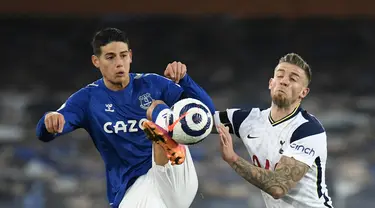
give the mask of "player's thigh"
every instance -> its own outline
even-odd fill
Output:
[[[146,175],[139,177],[133,185],[129,188],[119,206],[119,208],[130,208],[128,207],[135,208],[167,208],[157,188],[156,188],[154,179],[150,170]]]
[[[180,165],[173,166],[169,163],[164,166],[160,166],[154,165],[152,169],[158,191],[161,195],[166,203],[167,207],[185,208],[189,207],[196,195],[198,188],[198,180],[197,175],[190,152],[188,147],[186,147],[186,158],[184,163]]]

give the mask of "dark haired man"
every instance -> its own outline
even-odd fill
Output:
[[[162,208],[167,207],[188,208],[196,195],[198,184],[197,176],[188,147],[177,143],[164,131],[166,122],[164,116],[171,106],[180,99],[189,97],[201,100],[214,112],[214,107],[212,101],[205,91],[194,82],[186,73],[186,66],[179,62],[174,62],[168,65],[164,73],[167,78],[154,74],[137,74],[129,72],[132,61],[132,52],[129,47],[129,41],[125,33],[115,28],[106,28],[96,33],[92,42],[93,51],[92,62],[101,72],[102,78],[86,86],[75,93],[56,111],[46,113],[40,120],[37,126],[37,135],[40,140],[47,142],[59,136],[70,132],[78,128],[84,128],[90,135],[105,164],[107,183],[107,197],[112,207],[137,208]]]

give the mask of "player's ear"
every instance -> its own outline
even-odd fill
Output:
[[[271,89],[273,84],[273,78],[270,78],[269,83],[269,89]]]
[[[99,68],[99,59],[96,55],[92,55],[92,57],[91,57],[93,65],[97,68]]]
[[[307,86],[306,88],[305,88],[302,90],[300,95],[301,99],[304,99],[308,94],[310,90]]]

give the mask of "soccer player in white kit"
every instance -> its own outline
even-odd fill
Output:
[[[267,208],[314,208],[333,207],[325,181],[325,169],[327,157],[327,138],[325,130],[320,122],[315,117],[304,110],[301,106],[301,102],[309,93],[308,86],[311,80],[311,68],[298,54],[290,53],[281,58],[274,71],[274,77],[270,79],[269,86],[272,102],[271,107],[267,109],[253,108],[249,110],[237,109],[228,109],[224,111],[215,113],[215,121],[220,138],[222,157],[237,173],[250,183],[260,188]],[[233,149],[231,133],[233,133],[242,140],[250,155],[251,163],[236,154]]]

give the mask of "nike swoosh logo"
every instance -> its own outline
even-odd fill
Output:
[[[182,115],[175,121],[170,125],[168,126],[168,130],[169,132],[173,131],[174,128],[177,123],[181,121],[180,120],[184,118],[187,114],[187,112],[186,112]]]
[[[247,138],[250,139],[258,138],[259,137],[254,137],[249,134],[248,136],[247,134]]]

